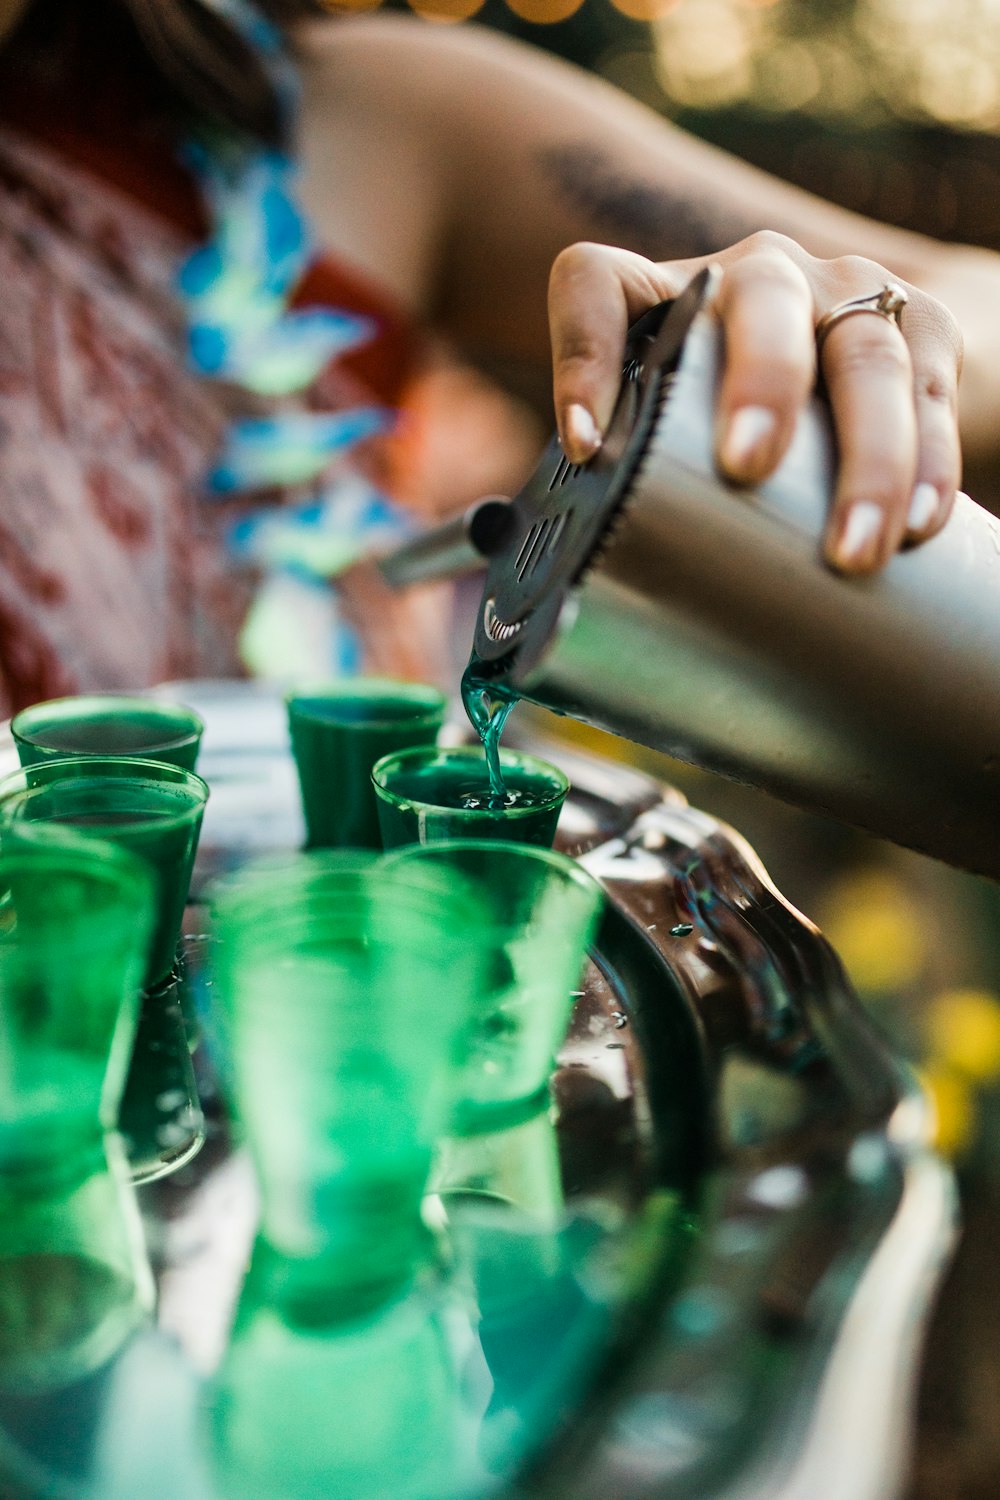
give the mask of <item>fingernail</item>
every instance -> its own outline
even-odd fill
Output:
[[[869,567],[878,562],[885,520],[883,508],[873,502],[857,501],[850,509],[829,554],[833,565],[848,572]]]
[[[731,474],[739,475],[754,467],[754,460],[760,460],[764,455],[763,451],[770,442],[776,426],[776,417],[771,409],[760,406],[750,405],[738,409],[732,414],[726,427],[719,448],[719,460],[723,468]]]
[[[937,488],[928,482],[919,482],[914,489],[908,512],[906,529],[908,533],[918,535],[924,532],[934,520],[940,508],[940,498]]]
[[[567,407],[564,416],[564,446],[567,456],[577,461],[584,461],[591,456],[600,448],[602,440],[601,434],[591,413],[582,404],[574,403]]]

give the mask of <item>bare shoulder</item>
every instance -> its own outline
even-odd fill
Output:
[[[483,198],[498,201],[497,179],[524,179],[528,144],[551,126],[550,90],[538,82],[552,71],[541,53],[475,26],[441,27],[399,14],[369,14],[316,21],[297,28],[295,38],[304,90],[300,147],[305,202],[326,243],[374,272],[414,311],[425,311],[442,271],[445,244],[453,237],[456,217],[483,207]]]
[[[441,148],[440,122],[428,99],[436,92],[428,75],[436,48],[427,46],[426,27],[402,17],[372,15],[321,20],[297,27],[294,37],[303,91],[298,148],[303,200],[323,244],[372,276],[415,314],[424,314],[435,267],[447,192],[443,174],[449,158]]]
[[[391,91],[392,97],[412,108],[413,102],[432,98],[459,111],[475,97],[480,107],[489,102],[491,90],[520,93],[565,89],[574,92],[605,88],[579,70],[538,49],[471,22],[455,26],[433,25],[406,14],[376,12],[303,23],[295,31],[304,73],[314,79],[337,79],[343,88],[362,91],[369,97]]]
[[[297,23],[294,42],[302,58],[312,66],[335,60],[351,66],[398,66],[399,62],[419,58],[482,58],[485,65],[503,65],[505,60],[515,67],[531,50],[499,33],[472,23],[451,26],[429,24],[417,17],[400,12],[371,11],[363,14],[334,16]]]

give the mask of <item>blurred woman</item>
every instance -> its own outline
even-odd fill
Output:
[[[974,456],[993,454],[998,375],[985,352],[1000,311],[1000,259],[872,224],[796,191],[686,136],[611,86],[475,26],[440,29],[403,16],[330,17],[304,0],[0,0],[0,708],[88,688],[136,687],[172,677],[241,671],[238,644],[256,582],[276,561],[318,587],[335,574],[370,651],[359,662],[426,674],[440,616],[382,592],[373,571],[343,571],[356,554],[404,532],[410,523],[393,494],[428,515],[524,473],[552,406],[567,454],[578,463],[596,452],[613,403],[626,325],[711,260],[724,268],[716,305],[726,331],[726,371],[717,406],[717,460],[729,478],[752,483],[776,467],[817,375],[816,323],[835,308],[898,282],[909,297],[902,317],[842,317],[822,344],[822,368],[837,425],[841,467],[824,553],[843,572],[867,572],[944,525],[960,478],[959,430]],[[488,427],[499,464],[421,486],[420,396],[443,340],[541,416]],[[943,302],[969,297],[970,362],[958,407],[961,330]]]

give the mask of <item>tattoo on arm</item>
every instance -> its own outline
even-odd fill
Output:
[[[689,195],[672,195],[660,187],[624,177],[610,157],[590,145],[563,145],[544,150],[539,161],[544,175],[553,183],[573,210],[591,222],[594,239],[610,233],[616,243],[656,261],[709,254],[730,245],[763,227],[736,210],[729,210],[707,199],[702,204]]]

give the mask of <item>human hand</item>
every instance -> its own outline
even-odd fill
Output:
[[[809,397],[817,376],[816,326],[823,314],[851,299],[877,294],[890,281],[903,287],[909,297],[899,328],[884,316],[846,316],[830,327],[820,354],[837,437],[840,470],[823,544],[827,563],[845,573],[868,574],[883,566],[902,544],[923,541],[941,529],[951,511],[962,467],[956,401],[963,342],[955,319],[943,305],[866,258],[850,256],[820,261],[784,235],[763,231],[712,257],[655,263],[630,252],[596,244],[577,244],[563,251],[552,266],[549,293],[556,417],[564,451],[577,464],[596,453],[617,397],[627,327],[649,306],[678,294],[698,270],[711,263],[723,268],[714,304],[724,329],[726,355],[716,414],[716,460],[721,473],[738,484],[756,484],[776,469],[790,444],[798,412]]]

